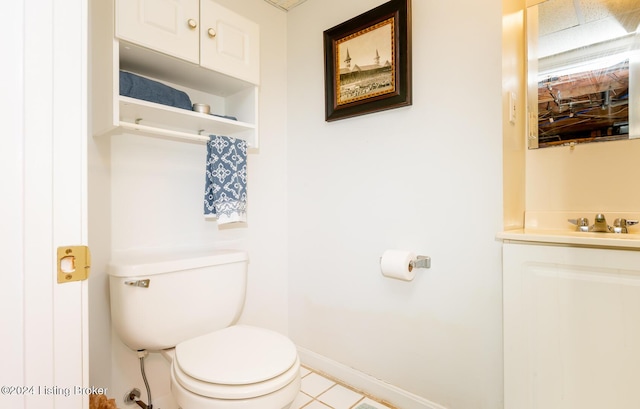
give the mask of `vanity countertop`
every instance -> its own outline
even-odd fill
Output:
[[[640,250],[640,234],[635,234],[629,233],[625,234],[581,232],[566,230],[536,229],[524,229],[503,231],[497,234],[497,238],[506,241],[515,241],[537,243],[568,245],[595,247],[618,248],[630,250]]]
[[[617,248],[631,250],[640,250],[640,224],[629,228],[630,232],[626,234],[582,232],[577,231],[566,219],[585,217],[592,223],[597,212],[582,212],[525,212],[524,228],[504,231],[497,234],[497,238],[504,241],[514,241],[536,243],[596,247]],[[608,225],[612,223],[615,218],[640,219],[640,214],[633,212],[603,212],[607,218]]]

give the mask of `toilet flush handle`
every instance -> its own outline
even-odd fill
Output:
[[[141,280],[129,280],[124,282],[125,285],[139,287],[148,288],[150,284],[150,279],[145,279]]]

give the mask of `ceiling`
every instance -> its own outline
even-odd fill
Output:
[[[307,0],[264,0],[268,3],[282,10],[287,11],[302,3],[306,1]]]
[[[635,31],[638,27],[640,20],[640,1],[636,0],[549,0],[540,4],[540,35],[545,35],[549,33],[568,29],[575,26],[594,23],[606,19],[614,19],[629,32]]]
[[[539,57],[556,54],[570,49],[574,49],[598,42],[614,39],[636,31],[640,23],[640,0],[547,0],[539,3],[539,30],[540,44]]]

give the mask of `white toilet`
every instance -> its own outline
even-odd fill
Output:
[[[246,252],[231,250],[193,251],[172,254],[132,253],[113,259],[109,266],[112,326],[123,342],[133,350],[160,351],[171,363],[171,390],[181,409],[288,409],[300,390],[299,360],[296,347],[287,337],[267,329],[244,325],[234,325],[243,308],[246,288],[248,258]]]

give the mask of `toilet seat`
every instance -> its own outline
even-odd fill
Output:
[[[278,390],[295,380],[299,372],[299,360],[295,345],[286,337],[278,333],[266,329],[243,325],[236,325],[182,342],[175,347],[175,357],[172,368],[175,379],[184,388],[198,395],[222,399],[242,399],[265,395]]]

